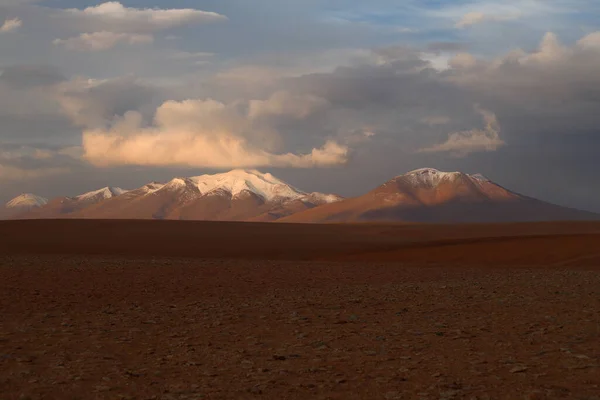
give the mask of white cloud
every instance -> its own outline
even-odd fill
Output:
[[[473,67],[477,65],[477,61],[475,57],[468,53],[462,52],[455,55],[448,61],[448,65],[452,68],[458,69],[463,68],[467,69]]]
[[[86,51],[101,51],[110,49],[121,43],[135,45],[152,43],[154,39],[153,33],[164,30],[185,25],[227,20],[225,16],[215,13],[192,9],[168,9],[148,8],[142,9],[126,7],[120,3],[112,1],[83,9],[65,9],[54,15],[64,26],[72,28],[82,32],[79,36],[54,40],[54,45],[62,45],[69,50]]]
[[[0,32],[4,33],[8,32],[12,32],[18,29],[22,26],[22,20],[18,18],[14,18],[10,19],[6,19],[3,24],[0,28]]]
[[[460,157],[468,155],[469,153],[487,151],[494,151],[505,145],[504,141],[500,139],[500,127],[495,114],[489,111],[476,107],[476,111],[480,113],[486,124],[485,129],[473,129],[465,131],[450,133],[446,142],[419,150],[419,152],[427,153],[434,152],[448,152]]]
[[[580,48],[594,50],[600,50],[600,31],[598,31],[589,34],[578,41],[577,44]]]
[[[226,17],[217,13],[193,9],[184,9],[132,8],[123,6],[120,2],[113,1],[82,9],[64,9],[59,16],[75,26],[83,32],[94,32],[105,31],[125,33],[150,33],[185,25],[192,24],[222,21],[226,20]]]
[[[466,14],[462,17],[462,18],[456,25],[457,28],[463,28],[484,22],[486,18],[485,14],[484,14],[480,12],[471,12]]]
[[[561,45],[556,35],[551,32],[547,32],[543,38],[540,44],[538,51],[524,57],[522,61],[527,62],[549,63],[557,61],[565,56],[568,51],[566,48]]]
[[[204,100],[169,101],[157,108],[152,126],[144,126],[142,115],[137,112],[128,112],[108,129],[88,129],[83,132],[84,158],[93,164],[99,166],[130,165],[163,166],[185,166],[219,168],[228,168],[270,166],[303,168],[331,166],[343,164],[348,160],[349,152],[348,147],[331,140],[305,154],[296,154],[288,152],[280,153],[268,150],[270,146],[262,142],[258,146],[241,133],[248,129],[250,124],[248,115],[239,114],[235,105],[231,106],[210,99]],[[274,138],[274,143],[281,138]]]
[[[459,22],[456,23],[455,27],[461,29],[467,28],[476,25],[486,22],[495,22],[506,21],[516,19],[522,15],[518,12],[506,14],[486,14],[482,12],[470,12],[464,15],[463,15]]]
[[[105,31],[102,32],[84,33],[76,37],[65,39],[57,39],[52,42],[56,45],[63,45],[67,50],[84,51],[101,51],[111,49],[120,43],[124,43],[132,45],[136,45],[153,43],[154,39],[153,35],[142,34],[120,33],[116,33]]]

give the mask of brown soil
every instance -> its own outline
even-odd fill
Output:
[[[600,399],[600,224],[551,224],[451,226],[228,224],[143,221],[18,221],[0,223],[0,399],[438,399]]]

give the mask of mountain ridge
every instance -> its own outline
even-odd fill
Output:
[[[341,200],[340,196],[315,192],[305,192],[290,185],[268,173],[263,173],[256,170],[236,169],[225,173],[187,177],[176,177],[165,183],[152,182],[132,190],[127,190],[110,186],[73,197],[61,197],[19,215],[20,218],[105,218],[124,219],[128,218],[157,219],[190,219],[249,220],[270,221],[300,211],[326,203]]]
[[[252,169],[235,169],[229,172],[188,177],[176,177],[165,183],[151,182],[131,191],[110,186],[73,197],[65,197],[36,202],[19,213],[12,212],[12,218],[154,219],[304,222],[449,222],[500,222],[578,219],[600,219],[600,215],[555,205],[522,195],[502,187],[483,175],[440,171],[433,168],[421,168],[397,176],[361,196],[345,199],[338,195],[303,191],[267,173]]]

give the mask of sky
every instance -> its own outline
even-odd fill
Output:
[[[73,196],[109,185],[132,189],[150,182],[246,167],[270,173],[304,190],[330,192],[346,196],[360,195],[398,175],[422,167],[481,174],[514,191],[565,206],[600,212],[600,3],[595,0],[343,0],[127,0],[107,2],[82,0],[0,0],[0,202],[5,202],[24,192],[48,197]]]

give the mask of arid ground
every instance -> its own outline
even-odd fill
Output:
[[[415,225],[307,225],[157,221],[45,221],[0,221],[0,399],[506,399],[600,399],[600,223],[561,223],[445,226]]]

